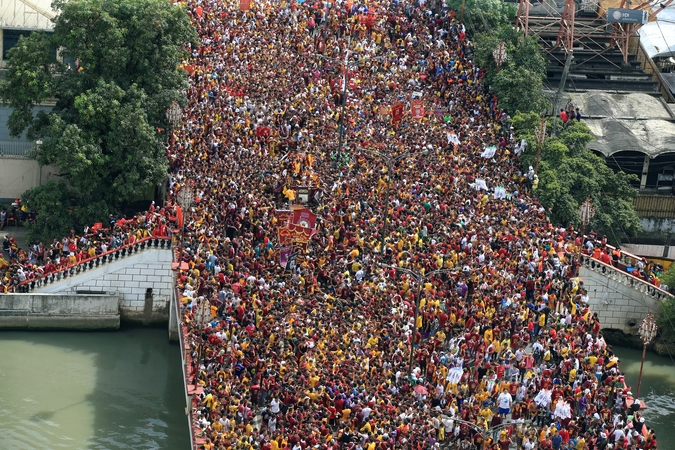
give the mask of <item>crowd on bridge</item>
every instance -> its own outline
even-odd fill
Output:
[[[179,259],[187,264],[177,280],[191,361],[189,381],[203,388],[191,413],[204,449],[480,449],[657,449],[656,436],[646,427],[613,353],[601,336],[599,319],[592,313],[574,255],[584,243],[573,227],[555,226],[532,194],[518,157],[523,147],[514,140],[506,115],[481,82],[485,71],[474,63],[472,44],[456,14],[440,1],[258,1],[246,12],[236,3],[220,0],[189,0],[186,6],[201,37],[184,66],[189,75],[188,104],[168,154],[172,169],[169,205],[121,224],[115,217],[100,238],[70,236],[89,252],[105,251],[113,239],[138,239],[137,233],[167,235],[176,225],[178,204],[183,202],[177,245]],[[300,201],[299,187],[310,187],[307,207],[317,215],[314,234],[291,271],[280,265],[278,231],[285,219],[278,214]],[[427,113],[415,120],[408,112],[412,98],[421,100]],[[405,103],[404,117],[394,120],[391,105]],[[59,257],[72,242],[63,241]],[[5,287],[22,282],[3,279]]]
[[[178,279],[192,357],[190,380],[205,389],[195,406],[194,419],[205,448],[322,449],[448,448],[651,449],[658,447],[629,393],[611,349],[605,344],[572,256],[582,244],[574,229],[554,226],[529,191],[506,115],[481,82],[485,71],[474,63],[472,45],[458,16],[441,2],[258,2],[247,12],[226,1],[188,1],[188,9],[202,39],[184,65],[190,75],[189,102],[170,157],[174,200],[182,190],[195,193],[182,237],[180,258],[190,266]],[[316,233],[289,273],[279,262],[278,228],[286,223],[276,213],[299,202],[298,186],[311,187],[307,206],[317,214]],[[420,98],[428,113],[418,121],[407,113],[398,121],[390,106]]]

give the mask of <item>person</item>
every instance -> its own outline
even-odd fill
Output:
[[[505,416],[509,414],[511,409],[512,402],[513,400],[511,395],[508,390],[503,390],[501,394],[499,395],[498,400],[499,415]]]
[[[561,107],[559,116],[562,121],[564,125],[566,125],[568,121],[568,116],[567,112],[563,109]]]
[[[578,106],[575,110],[575,112],[574,116],[578,122],[580,122],[582,118],[582,113],[581,115],[580,109]]]

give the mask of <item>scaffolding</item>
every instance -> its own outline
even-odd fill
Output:
[[[528,0],[520,0],[516,22],[516,28],[524,31],[526,35],[538,35],[542,50],[562,65],[568,53],[577,48],[592,51],[593,55],[582,63],[587,63],[596,58],[601,58],[620,69],[621,65],[604,56],[617,49],[621,52],[624,65],[628,61],[628,50],[629,38],[637,32],[642,24],[611,23],[606,20],[608,6],[636,10],[648,11],[649,21],[656,20],[656,15],[675,0],[653,0],[649,2],[643,2],[632,8],[631,0],[612,1],[582,0],[543,0],[539,2]]]

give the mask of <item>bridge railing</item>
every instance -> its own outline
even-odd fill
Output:
[[[167,250],[171,248],[171,237],[157,236],[148,236],[133,243],[116,248],[90,258],[84,259],[74,264],[59,268],[58,270],[25,280],[12,288],[12,292],[19,293],[28,293],[46,286],[97,268],[107,264],[141,252],[145,250],[154,248]]]
[[[652,297],[661,301],[668,298],[673,298],[673,295],[659,288],[654,285],[636,277],[627,272],[613,266],[604,263],[587,255],[582,254],[580,262],[582,266],[610,279],[632,288],[648,296]]]

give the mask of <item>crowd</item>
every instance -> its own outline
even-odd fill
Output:
[[[176,217],[169,214],[169,210],[163,208],[155,210],[154,201],[149,210],[130,218],[110,216],[107,224],[100,223],[85,228],[81,234],[72,229],[68,235],[47,245],[42,242],[23,248],[11,234],[5,234],[3,238],[3,254],[0,254],[0,293],[21,292],[20,285],[31,280],[44,277],[116,249],[136,242],[150,236],[159,236],[168,237],[175,226]]]
[[[191,358],[189,380],[203,388],[192,413],[204,449],[455,449],[657,449],[656,436],[646,428],[612,352],[603,339],[574,257],[583,243],[574,229],[554,226],[530,190],[505,113],[481,82],[485,70],[476,66],[464,26],[442,1],[258,1],[247,12],[224,0],[189,0],[186,7],[201,37],[184,66],[189,75],[188,104],[168,156],[171,164],[170,203],[164,210],[138,216],[121,227],[116,219],[102,236],[70,237],[59,255],[74,239],[90,252],[141,232],[152,233],[174,214],[182,192],[194,193],[178,241],[178,258],[189,266],[177,278]],[[316,231],[290,272],[279,264],[278,228],[286,222],[277,212],[297,203],[300,186],[311,187],[308,207],[317,214]],[[427,113],[418,121],[408,112],[412,97],[422,100]],[[400,121],[393,121],[391,105],[403,101],[406,111]],[[6,287],[21,280],[2,280]]]
[[[431,448],[656,449],[656,437],[645,428],[636,403],[629,409],[630,395],[610,348],[605,344],[572,256],[582,244],[573,229],[554,227],[529,191],[506,115],[481,83],[484,71],[474,64],[472,46],[458,17],[441,2],[259,2],[249,11],[240,11],[237,4],[210,0],[188,2],[188,9],[202,38],[185,65],[190,75],[189,101],[175,147],[170,149],[173,197],[187,187],[195,194],[194,203],[187,213],[180,258],[190,266],[178,278],[192,359],[190,379],[204,388],[193,413],[204,448],[322,449]],[[318,215],[316,233],[291,273],[279,264],[277,231],[285,222],[276,213],[298,202],[298,186],[313,187],[308,206]],[[402,100],[409,110],[411,98],[422,100],[428,113],[416,121],[407,113],[394,124],[390,106]],[[380,233],[385,207],[388,220],[383,248]],[[414,305],[418,299],[420,313],[415,322]],[[412,368],[407,356],[413,343]],[[210,312],[206,325],[199,314]]]

